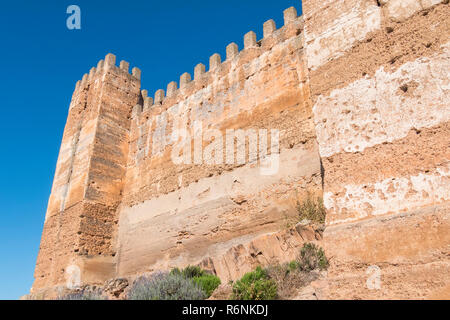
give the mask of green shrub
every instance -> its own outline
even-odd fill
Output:
[[[233,285],[233,294],[232,298],[236,300],[271,300],[277,298],[277,286],[275,282],[268,277],[267,271],[262,269],[260,266],[255,271],[247,273],[239,280]]]
[[[304,219],[310,220],[310,221],[322,224],[325,223],[326,211],[323,203],[323,199],[320,197],[314,197],[309,191],[306,198],[303,202],[297,202],[297,209],[300,221]]]
[[[299,269],[299,265],[298,261],[294,260],[295,261],[291,261],[288,265],[288,272],[291,271],[295,271],[293,270]]]
[[[214,275],[208,273],[204,270],[197,266],[188,266],[181,270],[177,268],[172,269],[170,273],[172,275],[177,275],[186,279],[193,281],[197,286],[203,290],[207,297],[211,296],[213,292],[221,283],[220,278]]]
[[[305,243],[300,252],[300,255],[298,259],[298,266],[300,270],[305,271],[311,271],[316,269],[323,270],[328,269],[329,263],[322,248],[317,247],[314,243]]]
[[[214,291],[221,284],[221,280],[217,276],[209,274],[203,274],[205,275],[193,277],[192,280],[200,287],[201,287],[208,297],[210,297]]]
[[[149,277],[144,276],[135,281],[135,282],[130,290],[128,297],[131,300],[202,300],[206,298],[206,294],[192,279],[188,279],[180,274],[175,273],[166,273],[158,272]]]

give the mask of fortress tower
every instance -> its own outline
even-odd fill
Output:
[[[251,31],[245,34],[243,49],[232,43],[226,47],[226,58],[213,53],[208,66],[197,64],[192,75],[186,72],[150,97],[140,86],[140,71],[135,67],[130,75],[125,61],[116,68],[114,56],[110,54],[77,83],[70,107],[47,211],[32,293],[49,298],[68,284],[102,284],[109,279],[123,277],[131,280],[144,273],[189,265],[199,265],[218,275],[223,283],[237,279],[257,266],[292,261],[305,242],[319,242],[332,262],[323,286],[315,297],[372,299],[448,297],[450,290],[450,177],[450,121],[450,4],[445,0],[302,0],[303,17],[293,7],[284,11],[284,25],[276,27],[274,20],[265,21],[261,40]],[[286,228],[286,220],[297,216],[296,204],[308,191],[323,196],[327,214],[325,225],[317,227],[300,223]],[[172,154],[182,140],[190,151],[203,150],[197,160],[175,163]],[[199,143],[178,134],[184,128],[192,135],[205,133]],[[278,162],[269,174],[262,169],[273,154]],[[381,285],[371,287],[367,281],[375,270]],[[233,150],[220,155],[221,147],[230,140]],[[245,161],[239,162],[237,147],[243,147]],[[223,137],[230,131],[236,135],[229,140]],[[222,158],[231,157],[232,162],[221,162]]]
[[[76,85],[71,104],[58,159],[54,181],[46,215],[43,235],[36,267],[34,288],[50,287],[66,284],[71,276],[75,281],[79,277],[85,282],[102,279],[107,279],[114,274],[113,259],[116,253],[114,242],[118,221],[117,210],[123,191],[127,157],[131,110],[140,100],[140,70],[136,68],[129,75],[129,63],[122,61],[119,68],[115,66],[116,57],[109,53],[104,60],[99,62],[97,68],[93,68]]]

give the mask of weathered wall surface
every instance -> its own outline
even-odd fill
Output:
[[[199,264],[217,273],[224,282],[239,277],[256,266],[292,260],[304,242],[321,240],[323,235],[307,227],[285,228],[286,216],[295,215],[295,202],[307,190],[323,193],[328,216],[322,242],[331,261],[327,284],[321,291],[326,298],[438,298],[449,293],[450,255],[449,187],[450,133],[450,12],[448,0],[303,0],[303,17],[298,17],[294,7],[284,11],[285,26],[277,29],[271,19],[264,24],[264,38],[258,41],[254,32],[244,36],[244,47],[240,52],[236,44],[230,44],[223,62],[218,54],[211,56],[209,70],[201,64],[195,67],[193,78],[187,73],[151,98],[140,87],[140,71],[135,68],[130,76],[128,62],[115,67],[115,57],[110,55],[79,82],[73,96],[49,203],[35,275],[34,292],[66,284],[79,276],[82,284],[103,282],[112,277],[133,277],[153,270]],[[381,281],[376,289],[377,281],[368,283],[379,269]]]
[[[80,278],[85,282],[105,280],[115,275],[114,257],[116,253],[114,240],[116,227],[118,223],[117,207],[120,203],[127,161],[129,132],[131,108],[140,100],[140,71],[133,68],[133,75],[128,74],[128,63],[122,62],[120,68],[115,66],[115,57],[109,54],[104,61],[100,61],[97,68],[92,68],[89,74],[85,74],[82,81],[77,83],[72,99],[58,159],[54,181],[46,215],[42,240],[37,261],[33,291],[66,284],[68,280]]]
[[[202,64],[196,67],[193,81],[186,73],[181,77],[179,89],[175,82],[168,85],[166,97],[163,91],[158,91],[153,99],[144,96],[144,106],[134,109],[132,122],[129,160],[119,226],[118,274],[122,276],[190,264],[205,263],[225,281],[237,278],[254,267],[251,263],[236,263],[234,254],[226,254],[239,246],[245,246],[257,238],[280,230],[287,212],[294,207],[298,191],[321,188],[320,165],[306,77],[302,34],[303,22],[292,7],[285,12],[285,26],[277,30],[272,20],[264,24],[264,38],[258,42],[253,31],[244,36],[245,48],[239,52],[235,44],[228,45],[226,59],[222,62],[217,54],[212,56],[208,73]],[[248,141],[237,139],[230,152],[225,133],[231,129],[268,130],[267,136],[258,135],[259,142],[258,157],[250,159],[251,148]],[[192,154],[189,159],[192,163],[175,164],[172,159],[175,146],[182,139],[173,133],[185,127],[191,136],[186,143]],[[261,152],[270,153],[275,142],[271,130],[279,130],[278,144],[279,158],[272,172],[265,173],[261,168]],[[197,159],[194,135],[203,130],[203,154]],[[237,159],[240,146],[245,148],[246,160],[241,164]],[[217,151],[209,154],[209,148],[224,150],[217,158]],[[237,157],[232,161],[225,161],[228,154]],[[250,253],[242,253],[242,260],[251,257]],[[261,140],[267,144],[262,151]]]
[[[302,192],[321,189],[321,169],[305,68],[302,28],[304,22],[293,7],[284,12],[284,26],[278,29],[272,19],[263,24],[264,38],[258,41],[253,31],[244,36],[244,48],[240,51],[234,42],[227,47],[227,55],[223,62],[218,54],[211,56],[209,70],[201,64],[195,67],[193,80],[188,72],[181,76],[179,85],[173,82],[150,98],[146,90],[140,90],[140,71],[134,68],[132,76],[128,74],[128,62],[115,67],[115,57],[110,55],[79,82],[74,93],[59,158],[38,260],[33,290],[64,286],[68,281],[100,284],[110,277],[132,276],[153,270],[200,263],[217,273],[224,281],[237,278],[257,264],[292,258],[306,239],[315,238],[314,232],[302,230],[285,230],[286,216],[294,214],[296,201]],[[179,151],[186,161],[179,163],[172,157],[179,144],[189,146]],[[182,143],[183,129],[191,136]]]
[[[327,210],[326,248],[333,262],[329,275],[330,298],[424,298],[449,285],[450,263],[450,227],[448,203],[450,196],[449,162],[450,78],[450,13],[448,1],[391,0],[387,1],[358,0],[330,1],[304,0],[305,38],[314,116],[318,144],[324,168],[324,199]],[[381,290],[368,290],[366,270],[372,264],[381,268]]]

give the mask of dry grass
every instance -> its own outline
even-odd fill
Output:
[[[277,285],[278,291],[278,298],[284,300],[291,299],[297,294],[299,289],[308,285],[313,281],[317,279],[319,275],[316,273],[300,271],[298,268],[292,269],[289,264],[285,264],[283,265],[276,265],[268,267],[267,270],[269,277],[274,280]]]
[[[274,264],[266,268],[267,275],[276,283],[278,290],[278,299],[290,299],[295,297],[301,288],[308,286],[311,282],[319,278],[320,271],[328,269],[328,261],[322,248],[319,247],[312,243],[305,243],[299,253],[297,258],[289,263],[281,264]]]
[[[311,192],[308,192],[306,198],[302,202],[298,201],[297,204],[298,218],[300,222],[305,219],[315,223],[321,224],[325,223],[326,211],[323,202],[323,198],[314,196]]]

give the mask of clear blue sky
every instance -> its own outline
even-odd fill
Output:
[[[256,32],[259,40],[262,36],[262,23],[269,19],[275,19],[278,28],[283,25],[283,10],[293,5],[301,14],[300,0],[239,0],[217,1],[210,0],[124,1],[81,1],[17,0],[0,3],[0,59],[1,63],[0,94],[1,115],[0,169],[0,299],[16,299],[27,293],[31,287],[48,198],[50,193],[57,157],[71,97],[76,81],[108,53],[113,52],[119,61],[123,59],[142,69],[142,87],[152,94],[159,88],[165,88],[170,81],[179,81],[179,76],[185,72],[193,73],[194,66],[200,62],[208,66],[209,56],[216,52],[225,58],[225,46],[234,41],[242,48],[244,34],[251,30]],[[81,30],[67,30],[66,25],[66,8],[74,3],[81,8]]]

